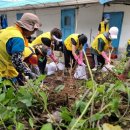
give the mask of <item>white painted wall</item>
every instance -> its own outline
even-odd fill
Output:
[[[91,5],[82,6],[78,9],[77,10],[77,17],[76,15],[77,25],[76,32],[79,33],[84,33],[86,34],[88,38],[88,42],[92,41],[95,36],[97,35],[98,25],[101,20],[103,8],[103,6],[99,4],[93,4]],[[16,20],[16,13],[32,12],[33,13],[37,14],[40,18],[42,22],[42,25],[41,30],[44,32],[49,31],[53,28],[56,27],[60,28],[61,20],[61,9],[70,8],[74,8],[73,6],[71,7],[64,7],[55,8],[41,9],[18,11],[3,12],[6,14],[7,14],[9,26],[14,24]],[[130,12],[130,6],[126,5],[112,5],[107,7],[105,7],[104,11],[109,12],[117,12],[122,11],[124,12],[124,16],[122,28],[122,31],[120,39],[119,47],[121,48],[125,48],[127,42],[130,37],[130,31],[129,33],[130,27],[130,15],[129,10]]]

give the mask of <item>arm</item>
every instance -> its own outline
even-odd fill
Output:
[[[72,47],[72,53],[75,59],[75,61],[78,57],[76,53],[75,54],[76,50],[76,44],[77,44],[75,40],[72,38],[71,37]]]
[[[15,68],[19,73],[23,73],[28,76],[30,76],[31,71],[26,65],[26,63],[25,65],[22,59],[22,53],[20,52],[18,53],[13,53],[11,57],[12,62]]]
[[[101,29],[101,22],[98,27],[98,35],[100,33]]]
[[[31,77],[31,71],[24,63],[22,57],[22,53],[24,49],[24,43],[23,39],[19,38],[13,38],[11,39],[7,42],[7,44],[6,49],[9,54],[11,55],[11,59],[14,66],[16,70],[20,73],[24,73],[26,75]]]
[[[98,40],[98,49],[101,53],[101,54],[104,58],[106,61],[106,62],[110,62],[110,60],[107,55],[105,51],[104,50],[105,45],[104,41],[100,38]]]
[[[74,39],[71,39],[72,43],[72,53],[75,59],[78,63],[80,65],[84,64],[83,63],[83,54],[82,50],[80,50],[79,55],[79,56],[75,53],[76,51],[76,44],[77,44]]]

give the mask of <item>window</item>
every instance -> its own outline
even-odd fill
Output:
[[[71,17],[67,16],[66,16],[64,20],[66,21],[64,21],[65,25],[64,23],[65,26],[70,26],[71,24]]]
[[[16,16],[17,20],[20,20],[21,16],[22,18],[23,13],[17,13]]]
[[[3,14],[0,16],[1,20],[1,28],[4,29],[7,27],[8,27],[7,16],[6,14]]]

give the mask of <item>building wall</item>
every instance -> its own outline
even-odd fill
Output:
[[[87,35],[88,39],[88,43],[90,44],[94,37],[97,35],[98,31],[98,25],[102,18],[103,6],[99,4],[91,4],[87,5],[83,5],[76,9],[76,21],[77,25],[75,30],[77,34],[78,33],[84,33]],[[60,28],[61,24],[61,11],[62,9],[71,8],[75,8],[72,6],[73,7],[68,6],[70,7],[64,7],[43,9],[27,10],[21,11],[23,10],[17,11],[13,11],[5,12],[3,13],[7,14],[9,26],[14,24],[16,20],[16,13],[32,12],[33,13],[37,14],[40,18],[42,22],[42,25],[41,30],[44,32],[49,31],[53,28],[56,27]],[[125,48],[127,42],[130,37],[129,28],[130,30],[130,16],[129,9],[130,11],[130,6],[126,5],[111,5],[109,6],[105,6],[104,11],[107,12],[116,12],[123,11],[124,13],[124,17],[122,27],[122,31],[120,39],[119,47],[121,48]],[[2,12],[1,14],[3,14]]]

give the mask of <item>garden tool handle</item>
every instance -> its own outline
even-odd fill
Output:
[[[114,49],[112,48],[113,49],[109,50],[109,56],[108,57],[111,62],[111,56]],[[111,64],[109,63],[108,63],[109,65]]]

